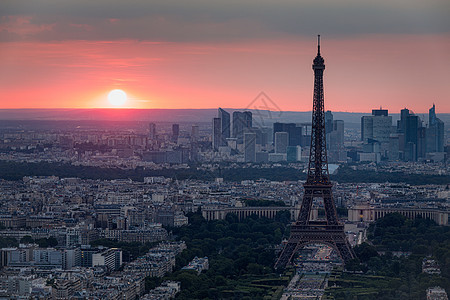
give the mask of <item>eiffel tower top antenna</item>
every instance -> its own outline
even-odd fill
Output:
[[[320,35],[318,35],[318,55],[320,55]]]

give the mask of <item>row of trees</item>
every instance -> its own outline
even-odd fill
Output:
[[[25,237],[21,238],[20,243],[28,244],[29,243],[34,243],[38,244],[40,248],[54,247],[58,245],[58,242],[56,238],[55,237],[43,238],[38,239],[34,239],[30,236],[23,236]]]
[[[39,247],[45,248],[49,247],[53,247],[57,246],[58,242],[54,237],[35,239],[34,239],[30,236],[24,236],[24,237],[20,239],[20,243],[35,243],[39,245]],[[19,241],[16,239],[12,237],[0,237],[0,248],[13,247],[15,247],[19,246]]]
[[[424,176],[420,174],[412,174],[404,172],[385,172],[366,170],[354,170],[347,166],[345,166],[338,169],[338,173],[336,175],[332,175],[331,179],[341,183],[381,183],[385,182],[398,183],[407,183],[412,185],[433,184],[437,184],[442,185],[447,184],[450,180],[450,176],[446,175],[430,175]]]
[[[0,178],[7,180],[21,180],[25,176],[58,176],[62,178],[75,177],[86,179],[98,179],[102,180],[123,179],[129,178],[135,181],[143,181],[143,177],[156,176],[162,176],[170,178],[186,179],[191,178],[195,178],[205,180],[212,180],[215,178],[213,174],[204,171],[200,172],[195,169],[179,169],[146,170],[140,167],[132,170],[116,168],[105,168],[85,166],[75,166],[70,164],[42,162],[34,163],[7,161],[0,161]]]
[[[136,181],[143,181],[143,177],[154,176],[162,176],[170,178],[187,179],[212,180],[217,177],[222,177],[228,181],[257,180],[262,178],[277,181],[293,181],[306,179],[306,174],[297,169],[286,166],[268,169],[264,168],[228,168],[215,171],[210,171],[198,170],[194,167],[187,169],[174,169],[168,168],[157,170],[145,169],[141,167],[132,170],[116,168],[107,168],[80,166],[74,166],[70,164],[54,163],[43,162],[33,163],[6,161],[0,161],[0,178],[8,180],[20,180],[25,176],[48,176],[52,175],[62,177],[77,177],[85,179],[95,179],[108,180],[120,178],[129,178]],[[447,184],[450,180],[450,176],[446,175],[431,175],[425,177],[417,174],[395,173],[354,170],[345,166],[340,168],[338,174],[330,176],[333,181],[342,182],[364,183],[367,182],[403,182],[415,185],[426,184]]]

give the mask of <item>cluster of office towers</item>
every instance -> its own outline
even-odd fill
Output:
[[[220,148],[218,147],[228,146],[229,138],[235,139],[238,144],[242,144],[243,142],[244,133],[249,133],[252,129],[252,114],[250,111],[246,111],[242,112],[238,111],[233,112],[232,128],[231,123],[230,113],[220,108],[218,110],[218,117],[213,119],[213,132],[212,143],[214,151]]]
[[[325,125],[328,162],[333,163],[351,160],[358,161],[378,162],[382,160],[399,161],[419,161],[423,160],[440,161],[445,160],[444,141],[444,124],[436,115],[435,104],[429,111],[428,121],[424,121],[417,115],[405,108],[401,110],[400,117],[395,127],[387,109],[372,109],[372,115],[361,117],[361,135],[362,145],[344,147],[344,120],[334,120],[331,111],[325,111]],[[238,161],[262,163],[267,162],[283,162],[308,161],[309,149],[311,138],[311,123],[286,123],[276,122],[270,127],[256,125],[251,111],[235,111],[231,114],[219,107],[217,117],[213,118],[212,149],[216,154],[215,158],[228,159],[234,156]],[[186,148],[185,142],[180,146],[162,151],[157,146],[155,151],[147,151],[144,155],[144,159],[160,163],[166,162],[173,163],[179,163],[198,160],[199,146],[199,125],[192,125],[192,131],[190,137],[190,147]],[[172,124],[172,129],[167,138],[174,144],[179,144],[180,134],[179,124]],[[149,140],[153,143],[157,140],[156,127],[155,123],[150,123],[149,134]]]
[[[310,146],[311,136],[311,123],[286,123],[274,122],[272,128],[268,127],[259,127],[253,126],[252,112],[248,111],[234,111],[232,121],[229,113],[223,109],[219,108],[217,117],[213,119],[213,123],[212,146],[214,151],[223,152],[232,149],[231,154],[244,154],[244,162],[262,162],[295,161],[308,160],[307,151],[301,151]],[[339,161],[343,159],[345,160],[346,154],[344,150],[344,122],[341,120],[334,120],[331,111],[326,111],[327,144],[329,149],[329,156],[331,160]]]
[[[365,160],[378,161],[385,157],[389,160],[416,161],[423,159],[439,160],[440,156],[444,157],[444,124],[440,119],[436,117],[435,104],[429,110],[428,124],[424,124],[420,117],[406,108],[401,110],[400,118],[397,122],[397,126],[392,126],[392,117],[388,115],[388,110],[382,109],[376,110],[372,110],[372,116],[363,116],[361,120],[361,140],[364,142],[363,147],[363,153],[360,154],[360,160]]]
[[[361,121],[361,133],[362,147],[353,151],[344,147],[344,120],[334,120],[331,111],[325,111],[325,125],[328,162],[340,162],[349,160],[358,161],[371,161],[378,162],[382,160],[399,161],[417,161],[424,160],[441,161],[445,158],[444,145],[444,123],[436,115],[435,104],[429,110],[428,122],[424,122],[420,117],[407,108],[401,110],[400,117],[395,127],[387,109],[374,109],[371,116],[362,116]],[[231,118],[230,113],[219,107],[217,117],[213,119],[213,131],[212,142],[213,150],[219,152],[224,151],[230,154],[244,154],[244,162],[251,162],[308,161],[310,141],[311,123],[285,123],[275,122],[272,127],[254,127],[251,111],[234,111]]]

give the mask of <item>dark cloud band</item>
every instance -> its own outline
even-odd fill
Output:
[[[354,0],[334,1],[297,1],[285,0],[277,1],[255,0],[227,1],[201,0],[185,0],[181,1],[163,0],[144,1],[140,0],[88,0],[71,1],[67,0],[6,0],[0,2],[0,39],[4,41],[13,40],[103,40],[126,39],[176,41],[226,41],[239,39],[270,38],[288,35],[315,35],[318,31],[331,37],[371,34],[437,34],[450,32],[450,2],[446,0],[420,1],[416,0],[378,1],[367,2]],[[20,22],[24,16],[28,19],[27,23]]]

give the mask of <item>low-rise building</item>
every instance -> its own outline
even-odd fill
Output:
[[[410,219],[419,218],[430,219],[434,221],[439,225],[449,225],[448,220],[449,211],[446,209],[432,208],[410,207],[392,207],[374,206],[366,204],[359,204],[361,205],[356,205],[348,210],[348,220],[352,222],[372,222],[377,220],[383,217],[387,214],[392,213],[398,213]]]
[[[118,270],[122,265],[122,252],[120,249],[114,248],[109,248],[102,252],[98,253],[94,253],[92,256],[92,265],[93,267],[98,266],[105,266],[110,270]]]
[[[427,289],[426,294],[427,300],[448,300],[448,297],[446,292],[443,288],[439,287],[432,287]]]
[[[208,257],[201,258],[195,257],[188,265],[182,268],[182,270],[195,270],[199,274],[204,270],[208,270],[209,268],[209,262]]]
[[[140,298],[143,300],[167,300],[175,298],[176,294],[181,290],[181,284],[180,282],[172,281],[165,281],[158,287],[152,290],[147,294]]]
[[[423,273],[440,275],[441,273],[440,268],[438,264],[435,260],[424,258],[422,262],[422,271]]]

